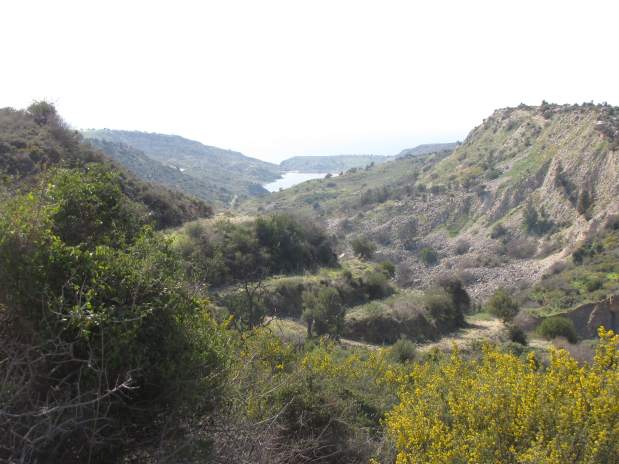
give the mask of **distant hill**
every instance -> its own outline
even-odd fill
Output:
[[[171,191],[161,186],[139,180],[119,163],[104,154],[98,149],[85,142],[79,133],[69,129],[51,104],[39,102],[24,110],[0,108],[0,189],[9,192],[24,189],[42,180],[50,170],[58,168],[87,169],[91,166],[100,166],[118,173],[123,191],[130,199],[146,207],[158,228],[176,227],[186,221],[212,215],[212,208],[204,202],[177,191]]]
[[[103,130],[83,130],[83,135],[88,139],[100,140],[130,147],[141,152],[146,156],[158,162],[149,169],[145,168],[144,159],[137,160],[135,154],[128,156],[126,148],[119,149],[117,145],[99,145],[102,149],[122,163],[127,162],[126,166],[138,176],[156,176],[166,185],[214,202],[227,205],[236,197],[243,198],[267,193],[261,185],[280,177],[280,166],[246,156],[238,152],[205,145],[201,143],[178,136],[144,132],[101,129]],[[174,169],[181,175],[174,175],[168,170],[155,174],[154,169],[159,170],[161,165]],[[198,183],[186,180],[185,175],[198,179]]]
[[[280,167],[282,171],[293,171],[313,173],[337,173],[351,169],[365,167],[371,164],[380,164],[400,157],[409,156],[416,156],[440,152],[452,151],[458,146],[458,142],[448,143],[426,144],[403,150],[398,155],[394,156],[363,154],[339,155],[313,155],[295,156],[285,160],[280,163]]]
[[[313,173],[338,173],[353,168],[364,167],[372,163],[377,164],[393,159],[393,157],[377,155],[339,155],[317,156],[308,155],[304,156],[295,156],[285,160],[280,163],[280,168],[284,171],[293,171]]]
[[[448,151],[452,151],[456,149],[459,144],[458,142],[453,142],[449,143],[423,144],[415,147],[402,150],[396,157],[411,156],[416,156],[439,152]]]
[[[233,197],[233,193],[227,190],[223,191],[219,188],[195,177],[186,174],[179,169],[162,163],[148,156],[139,150],[123,143],[118,143],[100,139],[89,139],[90,143],[96,148],[102,151],[111,158],[115,160],[142,180],[162,185],[172,189],[179,190],[200,199],[219,205],[224,205],[219,201],[223,196],[228,201]]]

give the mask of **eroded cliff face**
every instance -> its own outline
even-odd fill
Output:
[[[616,332],[619,331],[619,295],[613,295],[599,302],[584,304],[565,314],[565,316],[573,321],[579,337],[586,338],[591,338],[597,336],[597,329],[602,326],[607,329],[610,329]]]

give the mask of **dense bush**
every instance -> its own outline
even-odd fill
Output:
[[[520,327],[516,325],[509,325],[508,329],[508,336],[510,341],[516,343],[523,345],[527,345],[528,341],[527,342],[527,337],[525,331]]]
[[[501,223],[497,223],[492,229],[490,235],[492,239],[497,239],[506,235],[507,235],[508,231]]]
[[[437,264],[439,259],[438,254],[433,248],[425,247],[420,250],[419,255],[422,262],[427,266],[431,266]]]
[[[0,350],[0,364],[4,370],[0,383],[3,412],[0,416],[0,460],[38,461],[42,459],[58,462],[109,461],[128,439],[139,440],[133,425],[143,419],[155,431],[154,418],[165,411],[168,415],[165,426],[173,427],[174,413],[192,402],[196,412],[211,399],[209,377],[220,365],[224,353],[219,345],[222,335],[201,301],[191,296],[184,287],[178,259],[167,242],[147,228],[139,229],[140,217],[131,216],[131,202],[120,193],[112,178],[101,172],[79,172],[63,171],[51,179],[48,189],[16,197],[0,205]],[[99,212],[106,222],[100,223]]]
[[[539,326],[537,330],[543,336],[548,339],[553,339],[559,337],[564,337],[571,343],[577,343],[577,336],[574,324],[570,319],[559,316],[545,318]]]
[[[390,355],[393,360],[400,363],[406,363],[415,360],[417,354],[416,347],[415,343],[410,340],[403,338],[401,338],[392,345],[390,349]]]
[[[615,400],[619,395],[619,336],[601,332],[601,341],[592,366],[581,366],[564,351],[552,351],[549,368],[543,368],[532,352],[527,360],[486,346],[480,358],[467,359],[457,352],[441,359],[435,364],[428,362],[416,364],[408,374],[391,376],[399,389],[399,403],[387,414],[386,426],[397,448],[397,462],[426,464],[499,462],[504,463],[615,463],[619,454],[619,403]]]
[[[523,216],[523,224],[526,231],[531,234],[544,235],[553,229],[554,225],[543,208],[538,212],[536,208],[533,205],[531,201],[526,204]]]
[[[500,288],[496,290],[486,304],[486,307],[489,313],[499,318],[505,322],[509,322],[518,314],[519,308],[517,304],[505,289]]]
[[[463,239],[461,239],[456,242],[455,250],[456,254],[461,255],[462,255],[468,252],[470,248],[470,243]]]
[[[309,337],[314,333],[320,336],[325,334],[337,339],[343,331],[345,311],[340,294],[334,287],[321,287],[310,291],[304,292],[302,297],[304,307],[303,318],[307,323]]]
[[[376,250],[376,245],[370,240],[366,237],[357,237],[351,241],[351,245],[354,255],[362,259],[368,260],[372,258]]]
[[[352,348],[346,349],[325,340],[307,345],[304,351],[296,351],[265,331],[248,333],[247,341],[233,365],[229,383],[226,389],[229,406],[217,423],[216,430],[224,430],[213,437],[215,451],[214,462],[246,462],[283,464],[312,461],[325,464],[348,463],[368,463],[372,457],[382,462],[393,462],[393,449],[384,436],[381,419],[394,403],[396,394],[385,380],[385,371],[400,367],[391,363],[383,350],[373,352]]]
[[[313,270],[321,266],[333,266],[338,263],[330,241],[323,231],[311,224],[303,224],[286,214],[277,214],[241,224],[223,220],[210,225],[193,224],[186,226],[184,232],[177,240],[177,246],[198,278],[214,286],[259,280],[271,274],[286,273],[298,273],[308,270]]]

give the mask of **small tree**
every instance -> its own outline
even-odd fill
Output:
[[[517,315],[519,310],[518,306],[505,289],[500,288],[492,295],[487,304],[487,310],[493,315],[499,318],[506,323],[511,321]]]
[[[433,249],[429,247],[425,247],[420,250],[420,258],[426,266],[430,266],[434,265],[438,263],[438,253]]]
[[[577,335],[573,321],[565,317],[559,316],[545,318],[538,328],[538,332],[544,337],[548,339],[553,339],[559,337],[565,337],[569,343],[577,343]]]
[[[345,309],[338,291],[332,287],[323,287],[317,290],[309,291],[304,292],[302,297],[304,308],[303,317],[307,324],[308,336],[312,336],[314,332],[318,335],[329,335],[337,340],[343,331],[344,321]]]
[[[360,258],[366,260],[372,258],[376,250],[376,245],[366,237],[359,237],[352,240],[351,243],[354,255]]]

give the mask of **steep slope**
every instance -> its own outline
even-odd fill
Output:
[[[317,173],[338,173],[353,168],[365,167],[370,164],[379,164],[393,159],[393,157],[377,155],[340,155],[318,156],[307,155],[305,156],[295,156],[287,159],[281,162],[280,166],[283,171],[293,171]]]
[[[87,169],[91,166],[102,166],[118,173],[124,193],[134,201],[146,206],[157,227],[175,227],[186,221],[212,215],[212,208],[203,202],[178,192],[173,192],[162,187],[140,181],[99,151],[83,141],[79,133],[69,129],[58,115],[54,107],[44,102],[34,104],[26,110],[8,108],[0,109],[0,182],[2,189],[10,192],[19,189],[25,189],[41,180],[48,170],[59,167],[68,168]]]
[[[461,274],[473,294],[482,297],[498,286],[526,287],[537,280],[551,264],[569,256],[579,241],[586,239],[603,225],[608,217],[619,211],[619,108],[605,105],[544,105],[536,107],[523,106],[498,110],[470,133],[464,142],[452,153],[426,155],[398,160],[330,179],[312,181],[272,195],[252,204],[262,210],[309,210],[324,219],[345,244],[358,234],[367,236],[378,244],[378,258],[387,258],[398,264],[398,279],[412,286],[427,285],[438,275],[447,272]]]
[[[237,196],[241,198],[263,194],[267,191],[262,188],[262,184],[277,179],[280,175],[279,166],[246,156],[238,152],[205,145],[179,136],[140,132],[102,129],[104,130],[86,130],[81,133],[88,139],[97,139],[126,145],[138,150],[160,163],[178,170],[201,181],[208,186],[200,197],[228,204]]]
[[[221,199],[224,194],[228,200],[234,195],[229,191],[222,191],[215,186],[204,181],[186,174],[178,168],[166,165],[149,157],[139,150],[123,143],[117,143],[99,139],[89,139],[90,143],[123,166],[140,179],[162,185],[170,189],[177,190],[200,199],[207,201],[217,206],[225,206]]]

